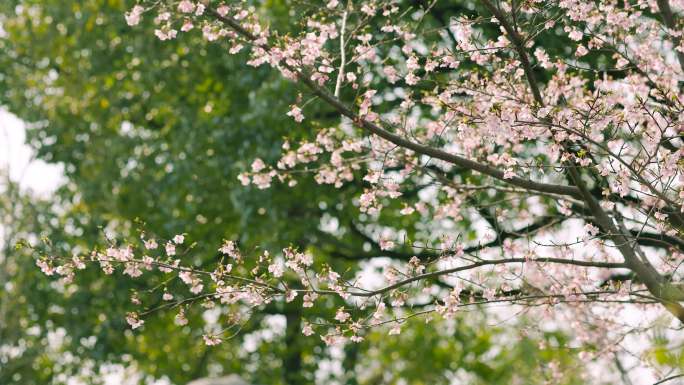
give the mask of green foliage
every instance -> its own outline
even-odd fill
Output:
[[[522,334],[514,336],[499,326],[490,326],[475,312],[468,312],[454,322],[425,323],[422,319],[414,319],[403,326],[402,339],[388,339],[383,335],[376,333],[368,339],[370,361],[364,366],[371,374],[361,384],[383,383],[392,384],[406,383],[411,385],[434,384],[446,384],[455,379],[471,384],[509,384],[513,383],[542,384],[552,381],[558,384],[581,384],[580,371],[573,374],[572,370],[576,364],[568,353],[563,336],[549,333],[538,339],[533,339]],[[548,368],[551,363],[558,366],[564,375],[562,379],[554,378]]]

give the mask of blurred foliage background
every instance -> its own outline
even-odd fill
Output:
[[[82,253],[103,242],[103,228],[134,237],[137,217],[151,234],[163,239],[182,232],[198,244],[191,256],[198,266],[211,263],[223,238],[238,239],[243,247],[281,248],[290,244],[306,248],[341,271],[359,269],[359,261],[383,255],[358,229],[358,211],[350,202],[364,189],[360,181],[337,190],[304,177],[294,189],[277,184],[266,190],[241,187],[236,178],[256,156],[274,162],[284,139],[312,138],[315,126],[295,124],[284,115],[300,91],[269,69],[245,67],[245,56],[228,55],[224,46],[205,42],[199,34],[184,34],[177,40],[160,42],[151,35],[151,25],[129,29],[122,14],[133,5],[122,0],[7,0],[0,2],[0,104],[28,123],[28,141],[40,160],[64,165],[66,181],[51,197],[34,196],[3,176],[0,204],[3,231],[0,276],[0,384],[65,384],[76,379],[87,385],[104,381],[101,375],[114,367],[123,369],[131,382],[148,383],[161,379],[177,385],[207,375],[236,373],[257,384],[447,384],[460,379],[470,384],[568,384],[581,383],[575,362],[563,336],[552,332],[534,340],[520,332],[525,321],[512,325],[489,326],[481,310],[466,312],[455,322],[415,320],[404,326],[402,335],[388,338],[385,331],[372,332],[362,344],[329,349],[318,339],[301,336],[301,306],[272,305],[254,317],[238,337],[214,347],[205,346],[195,325],[205,316],[200,309],[190,313],[191,324],[183,329],[173,324],[173,314],[158,313],[147,320],[144,328],[132,334],[123,320],[132,291],[157,283],[110,279],[93,268],[78,276],[74,285],[62,286],[39,273],[30,250],[15,248],[17,241],[47,239],[64,255]],[[254,3],[279,30],[289,29],[297,2],[270,0]],[[446,20],[474,8],[468,1],[439,2],[427,24],[442,28]],[[314,102],[305,112],[318,124],[336,124],[340,117]],[[321,231],[322,218],[335,218],[340,228],[335,238]],[[385,217],[385,221],[413,231],[406,218]],[[550,362],[566,374],[560,380],[551,378]],[[334,304],[311,312],[334,311]]]

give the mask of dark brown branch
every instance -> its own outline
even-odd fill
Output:
[[[679,378],[684,377],[684,374],[679,374],[671,376],[670,376],[656,382],[652,385],[657,385],[662,384],[669,381]]]
[[[571,177],[584,196],[585,201],[589,207],[594,213],[594,217],[602,231],[608,235],[623,256],[625,261],[625,265],[636,274],[654,296],[656,296],[666,308],[682,322],[684,322],[684,307],[678,302],[683,296],[680,290],[665,281],[663,276],[646,260],[641,260],[634,249],[634,244],[628,240],[626,236],[620,231],[613,221],[605,212],[584,184],[581,178],[579,171],[573,167],[568,167],[569,172]]]
[[[498,8],[494,6],[489,0],[483,0],[482,2],[485,6],[494,16],[505,30],[514,46],[522,64],[525,75],[535,100],[540,106],[545,105],[530,62],[525,50],[523,39],[513,26],[509,23],[507,19]]]
[[[635,230],[631,230],[630,232],[632,236],[636,237],[636,241],[641,245],[662,248],[676,248],[684,252],[684,240],[664,234],[643,233]]]
[[[587,204],[600,228],[611,239],[623,256],[627,267],[636,273],[653,295],[657,297],[666,308],[682,322],[684,322],[684,307],[677,301],[684,298],[684,293],[672,285],[667,283],[654,267],[646,260],[640,259],[634,248],[638,245],[629,241],[603,209],[582,180],[582,175],[576,165],[568,163],[565,169],[574,185],[580,190],[581,199]],[[544,103],[536,80],[532,71],[522,37],[518,33],[508,21],[503,13],[488,0],[482,0],[483,4],[494,16],[505,30],[519,55],[527,79],[531,90],[537,103],[543,107]],[[562,146],[568,150],[569,143]]]

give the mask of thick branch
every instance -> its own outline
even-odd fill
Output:
[[[282,67],[298,74],[298,81],[309,89],[312,93],[320,98],[344,116],[350,118],[355,125],[400,147],[465,168],[479,172],[518,187],[541,192],[580,197],[579,191],[574,187],[570,186],[541,183],[519,177],[505,178],[504,172],[490,166],[435,148],[410,141],[398,135],[388,131],[376,124],[360,117],[331,93],[311,80],[305,72],[296,70],[283,62]],[[255,36],[244,28],[235,20],[221,16],[213,10],[208,10],[214,17],[232,28],[243,37],[251,41],[257,40]],[[268,52],[271,48],[263,44],[258,47]]]
[[[585,202],[594,213],[594,218],[604,233],[608,234],[608,238],[610,238],[623,256],[627,267],[634,272],[647,287],[652,294],[657,297],[666,308],[682,322],[684,322],[684,308],[677,302],[684,297],[681,291],[666,282],[663,278],[647,260],[643,260],[639,258],[634,249],[636,245],[628,240],[627,238],[606,213],[586,187],[577,168],[573,167],[566,168],[574,182],[583,194]]]
[[[491,12],[501,25],[509,36],[519,57],[535,101],[541,106],[543,106],[544,102],[530,62],[525,50],[524,43],[522,38],[513,26],[509,23],[507,19],[498,8],[494,6],[489,0],[483,0],[482,2],[487,9]]]
[[[580,191],[581,195],[602,231],[611,239],[623,256],[627,267],[633,271],[644,283],[652,294],[657,297],[666,308],[682,322],[684,322],[684,308],[677,301],[684,298],[684,293],[666,282],[654,267],[646,260],[641,260],[634,250],[638,243],[629,241],[626,236],[606,213],[586,186],[576,165],[570,163],[565,169],[573,183]],[[544,102],[534,75],[525,49],[523,40],[499,9],[487,0],[482,0],[483,3],[499,22],[509,36],[520,58],[531,90],[537,103],[543,106]]]

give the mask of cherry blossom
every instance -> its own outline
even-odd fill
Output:
[[[127,13],[126,13],[125,17],[126,21],[129,26],[133,26],[138,25],[142,18],[142,13],[144,12],[144,8],[140,5],[136,5]]]
[[[292,117],[296,122],[301,122],[304,120],[304,116],[302,113],[302,109],[295,105],[291,105],[291,109],[287,114],[287,115]]]

